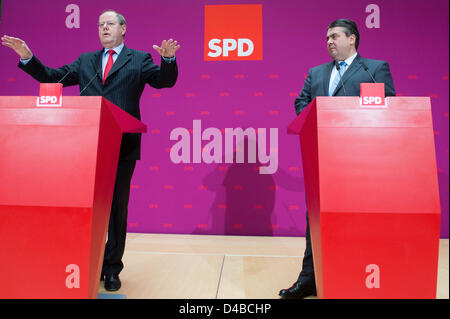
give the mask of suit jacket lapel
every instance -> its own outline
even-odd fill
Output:
[[[334,64],[334,62],[330,62],[325,69],[325,72],[323,78],[323,82],[324,96],[328,96],[329,94],[329,84],[332,71]]]
[[[96,51],[93,56],[91,61],[94,69],[98,74],[100,81],[102,78],[102,57],[103,49],[99,51]]]
[[[342,77],[342,81],[340,81],[333,94],[334,97],[337,93],[342,87],[342,82],[345,84],[347,80],[351,78],[361,67],[361,65],[359,62],[361,58],[359,54],[358,54],[353,61],[348,69],[347,69]]]
[[[120,69],[128,63],[131,59],[131,51],[125,46],[124,46],[116,61],[114,63],[108,75],[108,79],[110,77]]]

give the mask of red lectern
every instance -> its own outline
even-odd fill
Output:
[[[0,97],[0,272],[2,276],[0,287],[0,298],[97,298],[112,197],[122,135],[125,132],[146,132],[146,126],[102,97],[64,97],[60,107],[37,107],[37,97]]]
[[[288,134],[300,134],[300,139],[317,289],[319,298],[436,298],[440,219],[440,204],[430,99],[423,97],[388,97],[384,107],[362,105],[362,99],[358,97],[318,97],[289,125]]]

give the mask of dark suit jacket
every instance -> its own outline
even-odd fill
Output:
[[[360,83],[373,83],[373,81],[368,73],[364,69],[360,63],[361,61],[365,64],[377,83],[385,83],[385,96],[395,96],[395,90],[389,66],[387,62],[363,58],[358,54],[353,61],[342,77],[342,81],[345,87],[345,95],[341,81],[332,96],[360,96]],[[317,96],[328,96],[330,77],[334,66],[334,62],[329,62],[310,69],[306,78],[302,91],[295,101],[295,108],[297,115]]]
[[[70,72],[62,82],[64,86],[79,85],[80,91],[86,88],[81,95],[104,97],[136,118],[140,120],[140,111],[139,102],[146,83],[157,89],[171,87],[175,84],[178,74],[176,62],[167,63],[161,58],[161,68],[154,63],[149,53],[131,49],[124,46],[108,75],[104,84],[102,84],[102,56],[103,50],[83,54],[73,63],[56,69],[45,66],[34,56],[26,65],[19,63],[19,67],[41,83],[51,83],[60,81],[70,70]],[[121,146],[120,159],[125,160],[135,160],[140,159],[140,148],[141,134],[134,134],[126,133],[123,137]]]

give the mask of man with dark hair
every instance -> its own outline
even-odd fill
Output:
[[[328,26],[328,30],[338,27],[342,27],[342,31],[346,34],[347,38],[353,34],[355,35],[355,49],[357,50],[359,46],[360,36],[356,23],[350,20],[344,19],[339,19],[334,21]]]
[[[310,69],[306,78],[302,91],[295,101],[295,110],[297,115],[306,108],[315,97],[320,96],[360,96],[360,83],[385,83],[385,96],[395,96],[395,90],[389,66],[387,62],[363,58],[356,52],[359,45],[359,33],[356,25],[352,20],[340,19],[332,22],[329,26],[327,32],[327,46],[329,54],[333,61]],[[316,289],[308,214],[306,212],[307,226],[305,237],[306,245],[302,265],[302,270],[297,280],[290,288],[281,290],[279,294],[282,299],[299,299],[316,294]]]
[[[47,67],[37,59],[23,40],[5,35],[1,38],[2,45],[12,48],[20,57],[19,67],[29,74],[38,81],[44,83],[52,83],[62,80],[63,86],[80,85],[80,94],[84,95],[104,97],[136,118],[140,120],[140,110],[139,101],[146,84],[158,89],[174,86],[178,74],[175,53],[180,47],[173,39],[163,41],[161,47],[153,45],[154,49],[161,55],[161,66],[156,65],[149,53],[128,48],[124,44],[124,39],[127,28],[126,22],[123,16],[115,10],[106,10],[99,16],[98,31],[100,42],[103,48],[99,51],[81,54],[79,58],[71,64],[56,69]],[[141,134],[125,133],[122,139],[108,230],[108,240],[106,244],[101,279],[105,279],[105,289],[109,291],[117,291],[121,286],[119,274],[123,268],[122,258],[124,253],[126,236],[128,207],[130,191],[130,185],[136,162],[140,157]]]

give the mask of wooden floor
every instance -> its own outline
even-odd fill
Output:
[[[279,289],[290,287],[297,279],[301,266],[302,257],[305,247],[305,238],[301,237],[214,236],[198,235],[137,234],[128,233],[124,261],[125,267],[121,274],[122,288],[113,294],[122,294],[128,299],[140,298],[165,299],[229,299],[233,298],[242,299],[252,298],[259,299],[278,299]],[[449,239],[440,239],[440,248],[437,299],[449,299]],[[100,294],[112,294],[105,290],[102,283],[99,290]]]

